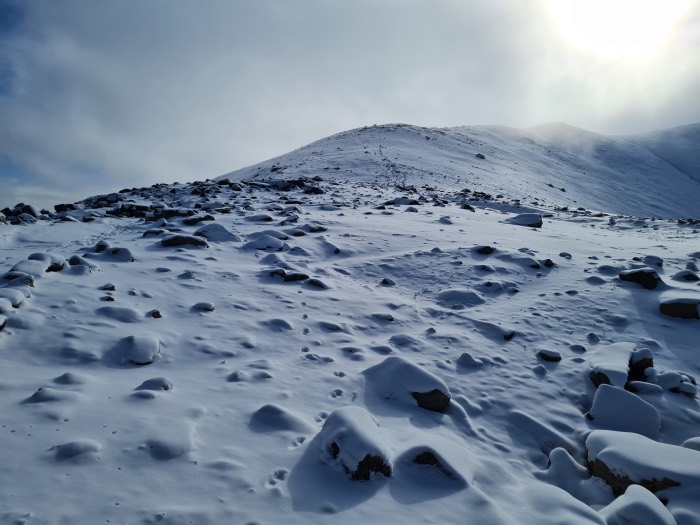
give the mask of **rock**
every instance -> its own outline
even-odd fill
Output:
[[[83,257],[76,255],[72,255],[68,260],[69,266],[82,266],[86,268],[91,271],[99,271],[100,269],[99,265],[86,259]]]
[[[437,301],[439,305],[448,308],[458,309],[476,306],[484,303],[485,299],[476,291],[465,289],[452,289],[441,292],[437,296]]]
[[[480,246],[478,246],[474,248],[475,252],[481,255],[488,255],[492,254],[495,250],[492,246],[484,245]]]
[[[246,220],[256,222],[270,222],[275,221],[273,217],[267,214],[257,214],[246,217]]]
[[[624,432],[632,432],[643,435],[652,439],[658,439],[661,431],[661,419],[657,410],[651,405],[636,395],[623,389],[603,384],[596,391],[591,409],[586,416],[596,427],[608,430],[614,430]]]
[[[441,412],[446,411],[450,403],[451,394],[447,386],[440,378],[409,361],[397,356],[390,356],[380,363],[364,371],[369,386],[373,389],[384,399],[396,400],[411,404],[416,404],[420,407],[430,411]]]
[[[24,260],[17,263],[11,268],[10,272],[14,272],[21,273],[33,276],[35,278],[39,278],[46,272],[48,268],[48,264],[42,261],[34,260]]]
[[[504,222],[511,224],[535,228],[540,228],[543,224],[542,216],[538,214],[532,213],[526,213],[524,214],[520,214],[505,220]]]
[[[269,235],[262,235],[248,242],[249,243],[244,244],[244,248],[265,251],[280,251],[284,249],[285,243],[281,240],[277,238],[273,237]]]
[[[211,312],[215,311],[215,307],[213,303],[206,301],[201,302],[197,303],[190,308],[190,311],[195,312]]]
[[[198,224],[205,221],[216,221],[215,217],[209,214],[204,215],[194,215],[190,217],[184,218],[182,221],[183,224],[191,226]]]
[[[143,382],[133,390],[138,391],[146,390],[153,391],[167,391],[173,389],[173,384],[171,380],[165,377],[158,377],[150,379]]]
[[[387,451],[380,425],[365,409],[355,406],[346,406],[333,411],[327,418],[319,435],[321,454],[321,460],[335,469],[345,474],[353,481],[367,481],[379,475],[389,477],[392,473],[392,464]]]
[[[66,204],[58,204],[54,205],[54,208],[57,213],[59,213],[67,211],[72,211],[76,210],[76,206],[74,204],[68,203],[64,203]]]
[[[322,281],[316,278],[312,278],[307,280],[304,283],[315,288],[324,289],[329,289],[330,287]]]
[[[700,455],[697,451],[678,446],[658,442],[634,433],[605,430],[595,430],[588,435],[585,443],[587,457],[592,474],[604,480],[612,489],[616,496],[622,495],[630,485],[637,484],[654,493],[664,489],[669,497],[673,495],[673,487],[684,485],[695,490],[694,500],[700,485]]]
[[[160,342],[156,337],[147,335],[137,335],[133,336],[129,336],[120,340],[113,350],[113,354],[118,364],[123,365],[131,364],[141,366],[151,364],[160,358]]]
[[[273,404],[266,404],[253,413],[250,420],[249,426],[252,431],[261,433],[265,432],[280,431],[291,431],[299,433],[309,433],[314,429],[299,416],[288,410]]]
[[[77,385],[84,384],[89,382],[89,378],[86,376],[78,373],[72,372],[67,372],[53,379],[53,383],[64,385]]]
[[[696,282],[700,281],[700,276],[692,270],[687,269],[678,272],[672,276],[672,280],[683,282]]]
[[[104,306],[96,310],[97,314],[108,318],[114,320],[125,323],[133,323],[141,321],[143,319],[143,315],[134,309],[126,307]]]
[[[128,248],[108,247],[102,246],[102,248],[94,253],[86,253],[85,258],[97,258],[107,260],[111,262],[134,262],[135,258],[132,253]]]
[[[648,290],[656,289],[662,281],[657,272],[651,268],[646,267],[642,268],[622,271],[619,275],[619,279],[623,281],[636,283]]]
[[[627,381],[642,381],[646,379],[646,370],[654,366],[652,351],[644,347],[635,350],[630,357],[628,377]]]
[[[161,240],[161,245],[164,247],[169,247],[188,246],[208,248],[209,246],[207,240],[201,237],[179,234],[166,235]]]
[[[663,297],[660,302],[659,309],[662,314],[671,317],[685,319],[700,319],[700,296],[688,296],[676,294],[672,295],[670,294]]]
[[[20,404],[30,404],[51,403],[69,401],[76,399],[77,393],[70,391],[59,390],[49,387],[40,387],[31,396],[23,400]]]
[[[128,248],[111,248],[105,252],[106,257],[111,261],[116,262],[134,262],[135,258],[132,253]]]
[[[643,263],[649,267],[656,267],[660,268],[663,267],[663,260],[661,257],[649,255],[650,256],[645,256],[643,259]]]
[[[95,253],[101,253],[106,251],[111,248],[111,243],[105,240],[101,240],[96,243],[96,245],[91,249]]]
[[[411,476],[416,482],[422,484],[427,491],[442,486],[456,488],[469,486],[465,475],[471,475],[470,470],[466,469],[464,458],[470,456],[463,451],[455,455],[453,447],[444,447],[444,454],[432,447],[424,445],[420,445],[411,448],[405,452],[396,461],[396,471],[400,473],[401,479],[406,475]]]
[[[466,352],[461,354],[456,363],[458,367],[472,368],[477,367],[484,366],[485,363],[480,359],[474,357],[469,353]]]
[[[239,242],[242,240],[238,236],[228,230],[220,224],[213,223],[215,224],[209,224],[201,227],[194,232],[195,236],[203,237],[211,242]]]
[[[562,357],[558,351],[547,349],[541,349],[537,351],[537,356],[541,359],[545,361],[552,362],[557,362],[561,361]]]
[[[653,493],[639,485],[630,485],[621,497],[616,499],[606,507],[598,511],[608,525],[677,525],[676,521],[669,511]]]
[[[8,301],[13,309],[21,308],[25,303],[26,298],[30,297],[32,295],[30,293],[23,293],[23,290],[20,288],[16,288],[13,287],[9,288],[0,288],[0,299],[4,299]],[[25,290],[27,292],[29,291],[26,288]]]
[[[166,438],[160,437],[148,439],[141,448],[147,451],[151,458],[158,461],[168,461],[185,455],[195,450],[194,434],[192,430],[187,429],[183,431],[179,430],[169,432]]]
[[[28,256],[29,260],[41,261],[46,264],[46,272],[56,272],[60,271],[64,269],[67,263],[64,257],[60,255],[49,253],[34,253]]]
[[[94,455],[102,450],[101,444],[93,440],[86,439],[82,439],[53,446],[48,450],[54,452],[54,456],[57,461],[63,461],[71,459],[76,459],[79,457],[84,460],[87,459],[94,460]]]
[[[0,287],[15,287],[19,288],[24,287],[35,287],[35,279],[33,275],[18,271],[11,271],[0,275]]]
[[[304,281],[309,279],[309,276],[300,272],[288,272],[282,268],[272,270],[268,272],[271,277],[280,277],[286,282],[291,282]]]
[[[595,387],[605,384],[623,388],[628,381],[629,371],[629,364],[636,349],[636,344],[627,342],[614,343],[616,344],[599,346],[592,352],[589,361],[591,369],[589,376]]]

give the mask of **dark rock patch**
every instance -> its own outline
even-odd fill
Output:
[[[207,240],[201,237],[178,234],[174,234],[166,236],[161,239],[161,245],[164,247],[173,247],[188,246],[208,248],[209,246]]]
[[[651,290],[656,289],[662,281],[657,272],[651,268],[641,268],[639,269],[628,270],[620,272],[619,277],[621,281],[632,282],[638,284],[646,289]]]
[[[411,392],[411,394],[421,408],[432,411],[439,412],[444,412],[448,407],[450,403],[450,397],[438,389],[435,389],[428,392]]]
[[[700,319],[700,299],[694,299],[690,298],[686,299],[681,298],[677,298],[661,302],[659,307],[661,314],[671,317],[683,319]]]

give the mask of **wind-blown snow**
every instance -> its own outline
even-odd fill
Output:
[[[698,225],[622,214],[689,216],[698,191],[678,170],[657,181],[663,161],[623,138],[588,137],[596,146],[587,154],[543,136],[559,127],[523,131],[494,128],[429,129],[394,126],[354,130],[220,180],[134,189],[89,199],[59,212],[0,226],[0,523],[132,523],[136,524],[321,523],[619,524],[629,522],[689,525],[699,523],[700,407],[697,396],[699,319],[683,316],[698,309]],[[621,181],[630,181],[631,159],[648,159],[636,166],[638,183],[615,192],[611,172]],[[517,218],[525,213],[540,217],[539,228]],[[650,267],[659,279],[646,287]]]

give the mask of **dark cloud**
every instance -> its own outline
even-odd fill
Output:
[[[76,199],[89,194],[164,181],[204,179],[280,154],[332,133],[373,123],[400,122],[437,126],[487,123],[525,126],[555,120],[603,132],[621,133],[670,126],[700,119],[700,109],[694,101],[700,85],[700,64],[693,49],[698,49],[697,12],[669,49],[644,65],[623,66],[583,57],[566,44],[548,16],[546,2],[426,0],[267,0],[245,1],[123,0],[119,2],[88,0],[9,2],[0,0],[0,11],[16,12],[0,25],[0,153],[12,167],[16,192],[31,200],[23,188],[40,188]]]

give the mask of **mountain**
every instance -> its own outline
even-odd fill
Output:
[[[117,524],[152,525],[421,523],[523,525],[698,525],[700,514],[700,423],[698,336],[700,325],[700,221],[625,216],[599,209],[675,210],[667,194],[678,194],[668,178],[656,181],[664,162],[651,148],[677,160],[666,176],[692,179],[692,149],[686,129],[633,138],[607,137],[557,124],[525,130],[489,127],[430,130],[408,126],[386,126],[350,131],[220,179],[128,188],[43,212],[30,205],[7,211],[0,235],[0,524]],[[623,177],[610,166],[635,172],[646,188],[628,184],[613,193],[610,179]],[[655,200],[638,202],[654,183]]]
[[[700,124],[649,134],[623,137],[602,135],[562,124],[550,124],[522,130],[498,126],[476,126],[452,128],[425,128],[407,125],[386,125],[361,128],[337,134],[273,159],[223,175],[230,180],[309,177],[319,175],[343,181],[370,181],[383,185],[430,185],[449,190],[469,189],[519,200],[524,203],[541,203],[602,211],[615,214],[669,218],[697,216],[700,196],[700,148],[696,147]]]

